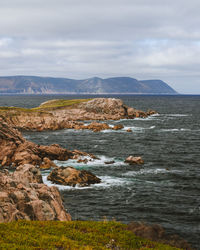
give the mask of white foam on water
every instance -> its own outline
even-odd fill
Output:
[[[78,185],[74,187],[62,185],[57,184],[53,184],[53,183],[47,180],[47,176],[43,176],[43,182],[48,186],[55,186],[60,190],[76,190],[89,189],[93,189],[104,188],[102,189],[108,188],[114,186],[124,186],[124,185],[129,183],[130,181],[125,180],[127,179],[122,178],[107,176],[100,176],[99,178],[101,179],[101,183],[95,184],[89,185],[91,186],[82,187],[78,186]]]
[[[126,126],[121,130],[125,131],[129,129],[130,129],[137,132],[137,131],[141,131],[151,129],[153,129],[157,126],[143,127],[130,126]]]
[[[192,116],[189,114],[165,114],[166,116],[173,117],[183,117]]]
[[[129,177],[134,177],[140,175],[149,175],[150,173],[150,175],[154,174],[152,175],[162,174],[171,173],[169,172],[177,173],[181,171],[177,170],[171,170],[159,168],[155,169],[141,169],[138,171],[128,171],[128,172],[123,174],[122,176]]]
[[[79,167],[83,168],[84,166],[87,167],[93,167],[100,166],[98,167],[105,166],[115,166],[128,165],[122,160],[116,159],[111,157],[101,156],[103,155],[99,156],[98,155],[96,156],[100,159],[93,159],[89,157],[81,157],[78,159],[88,159],[88,160],[87,164],[83,162],[82,163],[78,163],[76,159],[70,159],[67,161],[61,161],[55,160],[54,163],[59,166],[68,166]],[[107,164],[104,162],[112,162],[110,161],[114,161],[115,162],[111,164]]]
[[[181,129],[175,128],[171,129],[160,129],[161,132],[174,132],[187,131],[191,131],[191,129],[179,128]]]

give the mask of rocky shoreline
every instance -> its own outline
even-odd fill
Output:
[[[42,103],[37,111],[14,108],[0,109],[0,153],[1,175],[2,183],[7,183],[7,189],[2,185],[0,190],[2,199],[0,205],[3,213],[8,213],[8,216],[1,217],[0,221],[5,221],[16,220],[20,218],[29,219],[47,219],[68,220],[69,216],[65,215],[61,216],[54,215],[43,217],[46,215],[36,215],[38,209],[42,211],[39,207],[44,205],[45,200],[39,201],[37,209],[21,203],[23,200],[30,203],[32,198],[25,199],[24,197],[28,197],[27,188],[37,195],[32,199],[36,200],[41,197],[37,192],[41,193],[40,189],[45,189],[50,196],[56,194],[57,199],[60,199],[56,188],[50,188],[42,184],[42,179],[40,174],[38,168],[45,169],[54,168],[50,175],[48,176],[48,180],[58,184],[74,186],[76,185],[83,186],[101,182],[101,180],[89,171],[81,170],[77,170],[72,167],[60,167],[56,166],[53,160],[66,161],[69,159],[75,159],[79,162],[87,164],[88,160],[93,160],[97,158],[94,155],[76,150],[71,151],[63,148],[57,144],[53,144],[49,146],[38,145],[25,139],[18,129],[43,131],[44,130],[54,130],[63,128],[78,129],[89,129],[96,132],[106,129],[120,130],[124,127],[119,124],[111,128],[108,124],[95,121],[116,120],[125,118],[132,119],[136,117],[146,117],[157,112],[153,111],[144,112],[125,106],[120,99],[108,98],[95,98],[97,99],[79,101],[67,106],[59,105],[64,101],[55,100]],[[141,164],[143,159],[131,157],[126,162],[132,164]],[[94,122],[88,125],[83,124],[78,120],[93,120]],[[6,170],[2,169],[6,167],[16,169],[12,175]],[[6,212],[4,208],[16,203],[16,207]],[[13,192],[18,192],[19,197],[15,199],[9,195]],[[64,211],[62,202],[59,200],[60,210]],[[34,215],[30,215],[31,211],[35,211]],[[50,208],[55,211],[58,208]],[[19,196],[22,197],[22,201],[21,202]],[[50,200],[47,196],[45,199]],[[16,216],[12,216],[13,212]],[[35,173],[35,178],[32,174]],[[27,206],[31,207],[28,210]]]
[[[140,117],[144,118],[150,115],[156,114],[157,112],[152,110],[148,110],[147,112],[142,111],[126,106],[120,99],[110,98],[96,98],[91,100],[83,99],[82,103],[81,101],[73,102],[70,106],[62,100],[52,100],[41,104],[39,107],[31,109],[13,108],[0,108],[0,115],[4,117],[5,121],[13,127],[22,130],[42,131],[47,130],[72,129],[90,129],[96,132],[105,129],[116,129],[114,128],[110,128],[108,124],[105,123],[103,124],[98,121],[116,120],[125,119],[132,119]],[[84,125],[82,121],[96,121],[88,125]]]

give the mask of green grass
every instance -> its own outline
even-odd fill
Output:
[[[67,100],[61,99],[57,99],[55,100],[51,100],[46,102],[38,107],[29,109],[28,108],[16,107],[0,107],[0,112],[3,113],[11,113],[18,114],[23,112],[28,113],[48,111],[48,110],[60,108],[68,107],[68,108],[74,105],[91,100],[92,99],[77,99]]]
[[[39,106],[39,107],[33,109],[41,109],[58,108],[63,107],[70,106],[91,100],[92,99],[74,99],[70,100],[58,99],[54,99],[56,100],[51,100],[44,103]]]
[[[178,249],[169,246],[149,241],[136,236],[131,232],[126,230],[126,225],[116,222],[75,221],[69,222],[64,222],[48,221],[44,222],[38,221],[17,221],[19,222],[0,223],[0,249],[72,249],[142,249],[157,249],[155,250],[164,249],[162,250]]]

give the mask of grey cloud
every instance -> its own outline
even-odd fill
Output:
[[[188,77],[192,78],[194,83],[192,92],[200,91],[200,87],[198,83],[200,63],[200,19],[199,15],[200,1],[172,0],[163,1],[157,0],[83,0],[42,0],[8,0],[0,2],[0,75],[6,75],[21,74],[69,77],[78,79],[96,75],[102,77],[125,75],[136,77],[140,79],[159,78],[165,80],[180,92],[191,92],[191,87],[188,83]]]

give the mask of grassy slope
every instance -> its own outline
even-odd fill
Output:
[[[0,111],[1,113],[8,112],[15,113],[24,112],[28,113],[37,112],[54,109],[61,108],[70,107],[76,104],[77,104],[91,100],[92,99],[76,99],[68,100],[59,99],[55,100],[51,100],[44,103],[38,107],[29,109],[25,108],[17,107],[0,107]]]
[[[51,221],[42,222],[36,221],[18,221],[20,222],[0,223],[0,249],[88,249],[86,250],[93,249],[157,249],[155,250],[163,249],[167,250],[172,249],[176,249],[169,246],[153,242],[137,237],[131,232],[126,230],[126,225],[115,222],[100,222],[88,221],[59,222]]]

